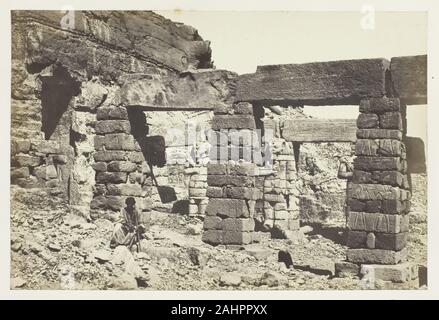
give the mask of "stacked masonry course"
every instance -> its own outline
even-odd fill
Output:
[[[298,191],[296,185],[297,180],[296,165],[292,143],[284,140],[280,136],[278,125],[274,120],[268,119],[264,119],[264,129],[266,133],[269,130],[274,133],[272,141],[272,166],[270,174],[265,175],[263,193],[264,191],[264,225],[270,228],[274,228],[283,232],[280,234],[272,233],[272,236],[292,238],[293,236],[292,232],[299,230],[299,204]]]
[[[256,241],[254,232],[255,226],[254,218],[256,201],[262,197],[260,190],[256,186],[255,171],[256,173],[255,156],[260,158],[260,150],[253,144],[248,142],[255,138],[253,134],[256,128],[252,105],[247,103],[241,103],[228,110],[217,110],[213,119],[212,133],[215,137],[210,140],[213,144],[211,151],[211,161],[207,167],[207,194],[209,198],[204,225],[203,241],[213,244],[235,245],[248,244]]]
[[[96,134],[95,139],[95,148],[93,168],[96,172],[95,196],[90,205],[92,210],[100,209],[118,211],[124,206],[126,197],[135,197],[137,206],[140,210],[149,211],[151,207],[150,199],[146,197],[147,191],[145,181],[149,175],[150,170],[144,159],[141,149],[138,143],[131,134],[131,127],[126,108],[122,107],[100,107],[97,111],[97,119],[95,127]]]
[[[403,109],[398,98],[376,98],[362,100],[360,104],[360,114],[357,121],[358,127],[356,149],[356,156],[352,182],[348,187],[348,209],[347,226],[349,230],[347,244],[350,248],[347,252],[347,260],[354,263],[395,264],[406,260],[406,245],[408,226],[408,214],[410,210],[410,187],[407,172],[406,150],[403,141]]]

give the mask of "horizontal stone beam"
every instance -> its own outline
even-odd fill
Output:
[[[121,105],[128,107],[132,106],[141,107],[146,110],[154,109],[167,110],[211,110],[219,108],[221,109],[229,107],[233,102],[233,94],[236,77],[235,73],[223,70],[205,70],[189,72],[180,75],[156,76],[134,75],[130,78],[126,79],[120,91]]]
[[[357,127],[355,119],[298,119],[296,120],[289,120],[285,121],[282,131],[282,137],[286,140],[296,142],[356,142],[356,133]]]
[[[238,76],[236,101],[245,101],[267,105],[304,105],[326,105],[359,104],[361,98],[382,97],[386,95],[386,72],[389,68],[389,62],[384,59],[364,59],[360,60],[349,60],[300,64],[270,65],[258,67],[256,73]]]
[[[398,97],[406,104],[427,104],[427,55],[420,55],[415,56],[395,57],[391,59],[390,68],[392,81],[393,83],[394,95]]]

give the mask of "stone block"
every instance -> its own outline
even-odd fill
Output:
[[[192,197],[206,197],[206,188],[189,188],[189,196]]]
[[[121,133],[129,133],[131,132],[131,128],[130,123],[128,120],[102,120],[96,122],[95,130],[97,134]]]
[[[205,188],[207,187],[207,183],[204,181],[199,181],[193,180],[192,177],[189,183],[189,188]]]
[[[398,186],[402,187],[404,178],[404,176],[401,172],[395,171],[376,171],[372,173],[372,181],[375,183],[386,185]]]
[[[357,156],[354,160],[354,166],[357,170],[370,171],[389,171],[393,170],[400,171],[402,170],[402,165],[400,157],[375,157],[361,156]]]
[[[378,155],[377,151],[378,151],[379,146],[376,140],[366,139],[358,139],[356,142],[355,150],[355,154],[358,156],[376,156]]]
[[[108,165],[107,167],[109,172],[132,172],[137,170],[137,165],[134,163],[127,161],[111,161]]]
[[[100,172],[104,172],[107,171],[107,163],[105,162],[96,162],[92,164],[92,168],[96,171]]]
[[[382,201],[380,200],[368,200],[370,201],[366,201],[366,209],[364,210],[365,212],[374,213],[380,213],[382,209]],[[355,211],[357,210],[353,210],[351,211]]]
[[[399,251],[406,247],[408,234],[407,232],[403,232],[394,234],[382,233],[376,233],[375,247],[378,249],[383,249],[390,250]]]
[[[252,104],[245,102],[238,102],[240,103],[235,103],[233,106],[233,110],[234,114],[238,114],[251,115],[253,114],[253,108]]]
[[[125,183],[127,180],[127,173],[121,172],[98,172],[96,175],[96,182],[99,183]]]
[[[93,209],[105,209],[107,205],[107,198],[103,195],[98,195],[100,196],[96,196],[91,200],[90,204],[90,208]]]
[[[31,146],[31,142],[28,140],[19,140],[15,139],[11,141],[11,154],[14,155],[20,153],[28,153],[30,150]]]
[[[228,171],[229,175],[248,176],[253,176],[255,175],[256,165],[253,163],[240,163],[242,164],[230,165],[228,167]]]
[[[380,139],[379,141],[378,139],[379,146],[377,154],[383,156],[402,156],[405,152],[405,144],[400,141],[396,139]]]
[[[256,129],[255,122],[255,118],[250,115],[215,115],[212,120],[212,130],[229,129]]]
[[[264,101],[268,105],[276,105],[281,101],[285,103],[313,105],[350,104],[359,103],[359,99],[369,97],[385,95],[385,73],[389,66],[389,61],[382,59],[365,59],[361,60],[351,60],[307,63],[301,64],[289,64],[258,66],[256,73],[239,75],[237,83],[236,96],[236,101]]]
[[[197,204],[189,204],[188,211],[189,215],[198,214],[199,209]],[[207,229],[209,228],[204,228]]]
[[[351,248],[364,248],[366,243],[367,237],[367,232],[365,231],[357,231],[349,230],[348,233],[347,241],[346,245]]]
[[[385,112],[394,111],[400,111],[400,102],[398,98],[390,98],[384,97],[382,98],[374,98],[364,99],[360,101],[360,105],[359,110],[362,113],[374,113],[381,114]]]
[[[228,168],[227,164],[208,163],[207,166],[207,174],[210,175],[227,175],[228,173]]]
[[[220,244],[223,242],[223,231],[221,230],[205,230],[203,233],[202,237],[202,241],[206,243],[215,245]]]
[[[104,161],[102,162],[116,161],[125,160],[125,152],[121,151],[98,151],[94,153],[94,160],[97,162],[99,162]]]
[[[213,146],[227,146],[228,144],[229,139],[228,136],[228,130],[223,130],[219,131],[209,130],[208,135],[208,139],[209,143]]]
[[[125,156],[125,159],[132,162],[137,163],[141,163],[145,161],[145,158],[142,152],[137,152],[133,151],[131,152],[127,152]],[[120,160],[118,159],[113,159],[116,160]]]
[[[113,134],[109,134],[105,135],[105,145],[106,149],[111,150],[118,150],[135,151],[136,149],[134,141],[134,137],[132,135],[124,133],[115,133]]]
[[[107,194],[110,195],[134,196],[141,197],[144,193],[140,184],[107,184]]]
[[[377,114],[371,113],[360,113],[357,119],[357,127],[363,129],[374,128],[378,128],[379,126],[379,118]]]
[[[227,175],[229,176],[217,175],[208,175],[207,178],[207,182],[209,186],[225,186],[230,185],[228,186],[245,187],[253,187],[254,185],[254,178],[245,176],[235,176]]]
[[[414,264],[411,262],[406,262],[395,265],[369,264],[362,264],[360,273],[363,275],[367,275],[375,280],[390,281],[396,283],[401,283],[410,281],[412,278],[413,270],[416,272],[413,267]]]
[[[392,233],[398,233],[408,231],[408,215],[404,216],[400,215],[391,215],[378,213],[356,212],[351,211],[348,215],[347,225],[350,230],[371,231],[375,232]]]
[[[274,205],[274,210],[277,211],[283,211],[287,210],[287,203],[283,202],[279,202]]]
[[[280,220],[285,220],[289,219],[290,215],[289,211],[285,210],[275,210],[274,213],[275,218],[276,222]]]
[[[248,207],[245,200],[236,199],[210,198],[206,211],[206,215],[213,216],[217,215],[221,217],[228,217],[237,218],[242,217],[244,218],[249,217],[249,212]]]
[[[302,119],[298,120],[294,119],[295,120],[285,120],[283,123],[282,132],[282,136],[286,141],[299,142],[355,142],[357,127],[356,120],[352,119]],[[281,152],[285,152],[283,149]]]
[[[34,167],[39,166],[42,162],[40,157],[38,156],[33,156],[26,154],[18,154],[13,157],[13,165],[19,167],[26,167],[26,166],[30,167]]]
[[[369,172],[358,170],[354,170],[352,181],[358,184],[376,184],[396,186],[402,187],[404,179],[404,175],[400,172],[396,171],[377,171]]]
[[[226,186],[229,184],[229,180],[227,175],[215,175],[209,174],[207,177],[207,182],[208,186],[215,186],[219,187]]]
[[[217,216],[205,216],[204,221],[203,227],[205,230],[210,229],[221,230],[222,228],[222,221],[224,220]]]
[[[367,263],[374,264],[397,264],[406,261],[407,255],[406,249],[399,251],[386,250],[378,249],[357,249],[349,248],[346,253],[347,261],[354,263],[359,263],[363,264]]]
[[[358,139],[391,139],[402,140],[402,131],[400,130],[378,129],[358,129],[356,133]]]
[[[382,203],[382,212],[388,214],[401,214],[408,213],[407,206],[407,201],[409,204],[409,201],[393,200],[383,200]]]
[[[208,186],[206,192],[206,196],[210,198],[219,198],[223,197],[223,188],[219,187]]]
[[[360,266],[357,264],[345,261],[339,261],[335,263],[335,275],[338,277],[356,276],[359,274],[360,270]]]
[[[279,194],[264,194],[263,197],[265,201],[276,202],[286,202],[285,197],[283,195]]]
[[[252,236],[253,232],[244,232],[228,231],[224,231],[223,234],[223,244],[248,244],[252,243]]]
[[[217,163],[224,163],[228,161],[229,157],[229,148],[226,146],[218,146],[212,145],[209,151],[209,155],[210,163],[214,164]]]
[[[254,219],[250,218],[227,218],[223,220],[222,220],[221,224],[222,230],[227,231],[245,232],[246,231],[254,231],[255,225]]]
[[[228,187],[225,189],[226,193],[226,197],[236,199],[243,199],[256,200],[260,198],[260,192],[259,190],[255,188],[243,187]]]
[[[384,129],[393,129],[402,130],[402,119],[401,112],[387,112],[379,116],[380,120],[380,127]]]
[[[120,107],[113,106],[109,107],[99,107],[97,110],[96,116],[97,120],[108,120],[113,119],[128,120],[128,113],[126,108],[124,107]]]
[[[59,153],[61,152],[60,147],[58,141],[52,140],[40,140],[36,141],[35,140],[31,141],[31,150],[45,154],[54,154]]]
[[[358,212],[365,211],[366,211],[366,204],[363,202],[359,200],[355,199],[348,199],[347,202],[347,204],[349,208],[349,210],[356,211],[360,211]]]
[[[19,178],[25,178],[29,177],[30,172],[28,167],[21,167],[23,168],[19,168],[13,169],[11,171],[11,181],[14,181]]]
[[[358,139],[356,143],[356,155],[359,156],[400,156],[404,153],[405,148],[402,142],[398,140],[394,139],[382,139],[378,140],[364,139]]]
[[[381,185],[373,184],[360,184],[353,183],[349,184],[348,193],[349,198],[361,200],[396,200],[401,198],[401,194],[403,190],[397,187]]]

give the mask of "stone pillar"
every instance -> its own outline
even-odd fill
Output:
[[[186,170],[186,173],[190,173],[189,184],[189,216],[195,216],[199,215],[202,216],[205,214],[208,202],[208,197],[206,196],[207,188],[207,168],[204,166],[197,166],[192,168],[188,168],[191,170]]]
[[[356,156],[352,181],[348,186],[348,196],[347,203],[348,207],[347,226],[348,230],[347,245],[347,262],[361,266],[362,275],[368,274],[374,280],[401,282],[406,279],[400,274],[409,274],[408,281],[418,277],[410,265],[405,263],[407,256],[406,242],[408,233],[411,191],[408,183],[406,153],[403,141],[403,123],[404,109],[397,98],[374,98],[360,101],[360,114],[357,121],[358,126],[356,148]],[[399,279],[395,274],[401,275]]]
[[[255,161],[260,152],[253,143],[246,142],[246,137],[254,137],[256,127],[251,104],[245,103],[239,103],[234,105],[232,110],[216,111],[212,122],[213,136],[209,140],[212,145],[211,154],[211,161],[207,166],[207,194],[209,198],[204,223],[203,241],[210,244],[239,245],[252,243],[255,239],[254,227],[255,229],[254,215],[256,200],[261,198],[260,192],[255,185],[255,172],[256,166]]]
[[[126,108],[122,107],[100,107],[97,111],[97,120],[95,128],[96,134],[94,143],[95,147],[94,160],[93,168],[96,173],[95,180],[94,197],[90,204],[92,211],[92,217],[97,218],[105,215],[105,213],[113,211],[119,211],[125,204],[126,197],[134,197],[136,201],[136,205],[142,218],[142,212],[151,210],[151,203],[150,199],[146,197],[150,188],[145,182],[149,176],[150,171],[140,147],[131,133],[131,127]]]

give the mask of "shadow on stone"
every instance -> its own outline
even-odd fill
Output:
[[[173,213],[188,214],[189,214],[189,201],[187,200],[177,200],[174,204],[171,212]]]
[[[169,203],[177,200],[176,194],[174,188],[167,186],[157,186],[158,194],[159,192],[160,199],[162,203]]]

